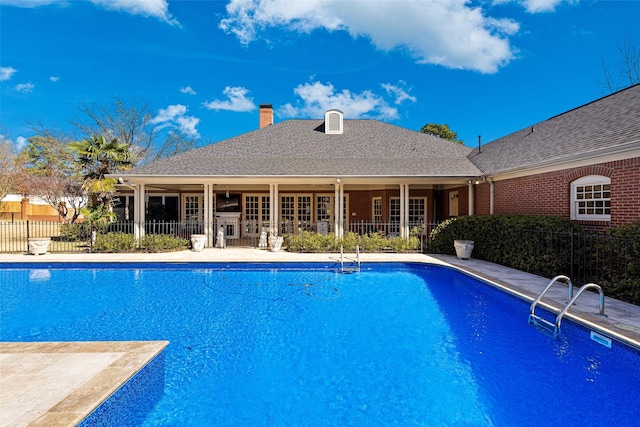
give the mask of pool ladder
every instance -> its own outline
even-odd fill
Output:
[[[598,284],[590,283],[581,286],[575,296],[573,294],[573,283],[569,277],[562,275],[558,275],[552,279],[545,289],[542,291],[531,305],[529,314],[528,323],[550,333],[556,338],[559,334],[562,319],[570,308],[585,290],[590,289],[596,289],[599,294],[599,314],[604,316],[604,294],[602,289]],[[554,323],[535,314],[535,308],[542,298],[555,283],[568,283],[569,295],[569,301],[557,315]]]
[[[340,269],[341,273],[347,273],[360,272],[360,268],[361,264],[360,259],[359,245],[356,245],[355,257],[346,257],[344,254],[343,247],[341,244],[340,251],[340,260],[339,258],[340,265]]]

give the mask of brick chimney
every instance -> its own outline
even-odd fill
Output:
[[[259,108],[260,114],[259,112],[260,127],[261,129],[274,123],[274,119],[273,108],[271,104],[260,104]]]

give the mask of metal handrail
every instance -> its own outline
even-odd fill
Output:
[[[557,331],[559,331],[561,323],[563,317],[568,311],[578,298],[584,291],[588,289],[593,288],[597,290],[599,294],[599,314],[604,316],[604,293],[601,287],[594,283],[589,283],[582,286],[578,291],[574,297],[567,303],[563,309],[556,318],[555,326]]]
[[[531,317],[535,315],[535,308],[542,298],[557,281],[564,280],[569,286],[569,299],[571,300],[573,297],[573,284],[570,278],[564,275],[558,275],[553,278],[549,283],[546,288],[542,291],[531,305],[530,308],[529,319],[531,322]]]

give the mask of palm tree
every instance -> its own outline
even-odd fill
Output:
[[[70,143],[68,148],[75,156],[82,169],[83,187],[91,196],[91,204],[90,209],[95,219],[106,218],[113,219],[113,196],[117,180],[105,175],[128,169],[135,163],[135,157],[127,144],[121,143],[116,139],[106,140],[102,134]]]

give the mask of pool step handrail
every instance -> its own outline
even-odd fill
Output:
[[[359,245],[356,245],[355,258],[345,257],[343,247],[341,244],[340,251],[340,269],[341,273],[347,273],[360,272],[360,265],[361,267],[360,258]],[[350,265],[345,266],[345,261]]]
[[[601,287],[594,283],[589,283],[582,286],[574,296],[573,293],[573,288],[571,280],[565,276],[556,276],[545,289],[531,305],[529,317],[529,324],[530,324],[552,333],[555,338],[559,335],[562,320],[565,315],[585,290],[590,289],[596,289],[599,294],[599,314],[604,316],[604,293]],[[556,317],[554,323],[535,314],[535,308],[544,294],[548,291],[551,286],[558,280],[567,280],[569,284],[569,291],[570,299]]]
[[[594,283],[588,283],[579,288],[579,289],[575,296],[567,303],[563,309],[556,318],[555,326],[558,332],[559,332],[563,316],[564,316],[575,302],[585,290],[590,289],[596,289],[599,294],[599,315],[605,316],[604,311],[605,310],[604,303],[604,293],[601,287]]]
[[[542,298],[550,289],[553,285],[563,283],[568,284],[569,300],[573,299],[573,284],[570,278],[564,275],[556,275],[549,283],[533,302],[530,306],[528,321],[529,324],[541,328],[539,329],[547,330],[555,335],[556,337],[559,332],[555,330],[555,324],[535,314],[535,309]]]

